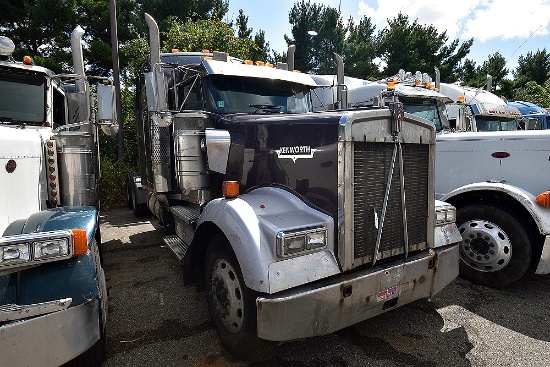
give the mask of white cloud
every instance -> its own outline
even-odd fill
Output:
[[[497,38],[503,39],[520,38],[526,38],[539,27],[536,36],[543,36],[549,33],[550,15],[550,0],[535,0],[509,1],[505,2],[501,0],[466,0],[452,1],[430,0],[371,0],[372,7],[363,0],[359,1],[359,16],[369,16],[380,31],[387,25],[387,19],[394,19],[400,12],[408,16],[411,21],[417,19],[420,24],[433,25],[440,32],[446,31],[450,41],[457,38],[468,39],[472,37],[476,40],[482,42]]]
[[[468,38],[472,37],[481,42],[485,42],[492,39],[511,39],[515,38],[524,39],[528,38],[532,33],[536,31],[535,36],[543,36],[548,35],[549,31],[550,17],[550,0],[523,0],[519,2],[508,3],[505,7],[502,2],[494,1],[488,1],[483,5],[478,7],[473,17],[465,23],[463,38]]]

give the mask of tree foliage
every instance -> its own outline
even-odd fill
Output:
[[[529,52],[524,56],[520,54],[518,61],[518,66],[513,74],[517,82],[518,86],[525,85],[528,81],[533,81],[541,86],[550,78],[550,54],[544,48],[542,51],[538,50],[535,53]]]
[[[440,69],[442,81],[455,82],[461,61],[469,52],[473,39],[463,42],[459,47],[459,41],[455,40],[448,44],[448,37],[446,32],[439,33],[434,26],[424,26],[420,24],[416,20],[411,23],[408,17],[400,13],[397,17],[388,21],[388,26],[379,32],[378,39],[378,45],[381,58],[386,65],[383,71],[384,75],[394,75],[401,69],[408,71],[418,71],[431,73],[435,66]]]
[[[377,45],[375,41],[375,27],[372,23],[370,18],[364,16],[356,25],[352,18],[348,22],[347,31],[348,37],[344,40],[343,49],[343,55],[346,68],[346,74],[352,77],[364,79],[373,79],[380,76],[379,66],[373,60],[379,56],[377,50]]]
[[[514,99],[519,100],[528,101],[541,106],[546,107],[550,107],[550,79],[547,79],[543,85],[539,85],[534,81],[530,81],[522,88],[515,89],[514,94]]]
[[[303,72],[309,72],[317,68],[319,64],[318,55],[315,53],[317,42],[314,38],[317,36],[311,36],[307,31],[315,31],[320,28],[320,21],[324,6],[316,4],[312,4],[308,1],[302,0],[294,4],[289,13],[289,21],[292,26],[291,31],[293,37],[284,36],[286,42],[289,46],[293,44],[297,47],[294,56],[294,60],[295,68]]]

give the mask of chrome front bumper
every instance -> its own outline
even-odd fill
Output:
[[[0,326],[0,365],[13,367],[20,366],[59,366],[75,358],[90,348],[100,338],[99,321],[99,299],[93,299],[83,304],[43,315],[10,322]]]
[[[398,261],[371,269],[339,276],[307,286],[302,286],[276,294],[257,298],[257,329],[258,337],[268,340],[283,341],[327,334],[367,319],[416,300],[433,296],[458,276],[459,258],[458,243],[449,246],[438,248],[433,251],[421,253],[404,261]]]

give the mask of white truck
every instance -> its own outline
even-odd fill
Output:
[[[395,98],[403,103],[405,111],[431,120],[437,128],[435,191],[437,198],[452,203],[457,209],[457,224],[462,235],[460,273],[465,278],[488,286],[504,286],[513,283],[532,271],[538,274],[550,273],[550,210],[547,196],[550,189],[550,134],[545,131],[502,131],[480,132],[456,132],[449,124],[444,103],[454,104],[455,100],[436,91],[436,87],[426,75],[401,72],[397,76],[378,82],[354,80],[343,88],[346,80],[343,76],[313,76],[321,85],[333,80],[333,87],[315,90],[321,101],[317,102],[316,109],[321,109],[325,106],[341,104],[336,91],[339,87],[348,93],[347,103],[342,104],[348,108],[386,104],[387,98]],[[500,126],[505,121],[513,121],[515,115],[499,110],[498,119]],[[485,105],[479,109],[496,114],[497,107]],[[481,114],[472,119],[463,118],[473,123],[482,120]],[[463,104],[462,110],[466,110],[470,105]],[[482,90],[477,96],[488,94]]]
[[[509,105],[502,99],[496,95],[490,92],[491,84],[491,77],[488,75],[487,90],[454,84],[442,83],[436,83],[440,93],[452,99],[452,102],[446,104],[448,118],[451,128],[457,131],[514,131],[519,129],[522,119],[522,115],[517,107]],[[436,80],[438,79],[437,70],[436,71]]]
[[[104,130],[109,133],[113,132],[113,86],[101,84],[97,89],[102,109],[96,117],[87,77],[84,75],[81,42],[84,31],[78,26],[73,32],[71,40],[75,73],[68,75],[56,75],[50,70],[34,65],[30,57],[25,57],[22,63],[15,61],[12,56],[15,46],[8,37],[0,37],[0,191],[4,194],[0,204],[0,326],[0,364],[4,366],[59,366],[70,360],[81,366],[96,366],[104,357],[107,302],[105,279],[100,256],[100,238],[97,188],[98,172],[97,117],[102,120]]]

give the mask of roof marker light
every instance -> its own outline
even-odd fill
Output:
[[[457,102],[462,103],[464,103],[464,96],[462,95],[463,96],[459,96]]]
[[[253,65],[253,61],[251,60],[244,60],[244,63],[247,65]]]
[[[23,63],[27,65],[32,65],[33,63],[33,59],[29,56],[24,56],[23,59]]]
[[[173,53],[181,52],[178,50],[180,49],[175,48],[170,51]]]

